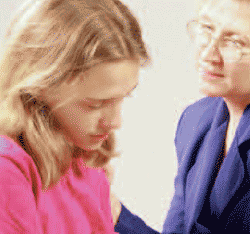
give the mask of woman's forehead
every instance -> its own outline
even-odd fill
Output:
[[[241,31],[246,34],[250,35],[250,3],[243,1],[244,2],[239,2],[236,0],[210,0],[212,1],[207,1],[203,6],[199,12],[198,16],[200,19],[204,19],[218,25],[220,25],[223,27],[228,27],[235,30],[236,31]]]
[[[241,14],[245,15],[247,12],[249,16],[250,2],[248,1],[241,0],[243,1],[237,0],[206,0],[208,1],[204,1],[200,8],[199,15],[206,14],[218,14],[223,15],[226,13],[228,14],[229,12],[238,16],[243,15]],[[243,12],[241,11],[245,9],[246,11]]]

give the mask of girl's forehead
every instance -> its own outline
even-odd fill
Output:
[[[118,63],[109,63],[101,64],[91,69],[84,74],[79,75],[79,79],[77,78],[79,82],[68,84],[64,83],[53,93],[49,95],[52,99],[56,99],[56,101],[60,101],[65,99],[72,98],[72,100],[85,99],[83,98],[96,99],[107,99],[116,97],[120,96],[124,96],[134,88],[138,84],[139,74],[139,66],[138,62],[130,61],[123,61]]]

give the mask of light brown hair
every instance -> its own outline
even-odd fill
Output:
[[[26,2],[13,20],[7,33],[5,43],[5,49],[0,62],[0,106],[1,110],[0,121],[0,134],[9,136],[16,142],[33,158],[42,179],[43,188],[47,188],[55,184],[68,169],[75,158],[83,156],[84,160],[94,166],[103,166],[113,157],[118,156],[115,150],[114,140],[115,136],[111,135],[103,144],[99,150],[87,153],[66,141],[58,122],[53,113],[59,106],[49,106],[43,99],[41,93],[45,91],[55,92],[60,85],[68,85],[79,80],[79,74],[102,62],[115,61],[125,59],[133,59],[140,60],[142,66],[149,65],[151,61],[142,38],[140,25],[129,9],[119,0],[32,0]]]

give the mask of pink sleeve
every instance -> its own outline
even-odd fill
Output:
[[[0,156],[0,233],[8,234],[15,233],[39,233],[37,228],[36,211],[36,204],[34,195],[32,190],[32,186],[28,179],[22,172],[18,166],[11,160],[7,158]]]

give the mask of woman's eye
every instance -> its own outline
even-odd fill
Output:
[[[235,40],[234,42],[237,46],[241,47],[245,46],[245,43],[244,42],[239,40]]]
[[[227,45],[233,46],[236,47],[234,46],[241,47],[245,46],[245,43],[241,40],[236,40],[231,38],[228,38],[224,39],[224,40]]]
[[[200,30],[205,31],[211,31],[212,29],[211,25],[202,23],[201,22],[199,26]]]
[[[211,30],[212,29],[210,25],[205,24],[204,23],[203,28]]]

